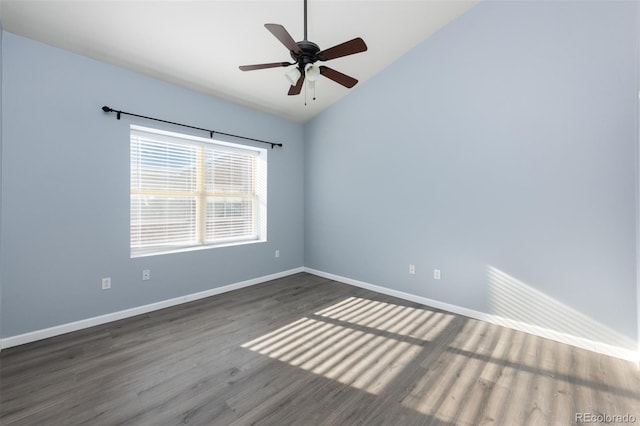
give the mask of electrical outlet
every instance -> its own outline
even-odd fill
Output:
[[[441,271],[438,269],[434,269],[433,274],[434,281],[435,280],[440,280],[441,278]]]
[[[414,275],[415,275],[416,271],[415,270],[415,265],[411,264],[409,266],[409,274]]]
[[[142,271],[142,279],[143,281],[150,280],[150,270],[148,269],[146,269]]]
[[[111,287],[111,278],[109,277],[105,277],[107,278],[102,278],[102,287],[100,287],[104,290],[112,288]]]
[[[275,250],[275,258],[279,258],[280,256],[280,252],[279,250]]]

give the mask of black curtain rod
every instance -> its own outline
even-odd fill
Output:
[[[276,143],[227,133],[212,130],[194,126],[179,123],[141,115],[113,109],[107,106],[103,106],[102,110],[107,113],[112,112],[116,113],[116,118],[120,121],[121,115],[127,115],[141,118],[165,123],[184,127],[199,130],[204,131],[209,133],[210,138],[213,138],[213,134],[218,134],[252,141],[271,145],[272,150],[275,146],[282,147],[282,143]]]

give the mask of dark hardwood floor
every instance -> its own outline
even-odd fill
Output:
[[[307,425],[326,424],[349,425],[454,425],[564,425],[577,423],[576,414],[634,416],[640,426],[640,372],[635,364],[487,323],[448,313],[306,274],[289,277],[140,316],[9,349],[0,353],[0,424],[5,425],[163,425],[184,424],[207,425]]]

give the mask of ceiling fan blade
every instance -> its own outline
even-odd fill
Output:
[[[302,53],[300,49],[294,40],[288,32],[282,25],[276,24],[265,24],[265,27],[288,49],[298,54]]]
[[[354,54],[363,52],[367,50],[367,47],[363,39],[358,37],[330,48],[322,51],[318,53],[318,60],[325,61]]]
[[[239,69],[243,71],[247,71],[263,69],[279,67],[285,67],[291,65],[293,65],[293,63],[285,62],[278,62],[276,63],[257,64],[255,65],[247,65],[239,66]]]
[[[300,94],[303,84],[305,77],[304,73],[302,73],[299,78],[295,86],[291,86],[288,93],[289,96],[293,95],[297,95]]]
[[[348,88],[351,88],[357,84],[358,80],[349,76],[339,72],[331,68],[324,66],[320,66],[320,74],[321,74],[330,79]]]

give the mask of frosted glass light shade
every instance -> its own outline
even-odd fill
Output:
[[[301,74],[297,67],[295,67],[285,73],[286,78],[290,81],[291,85],[296,85],[297,82],[301,75]]]

